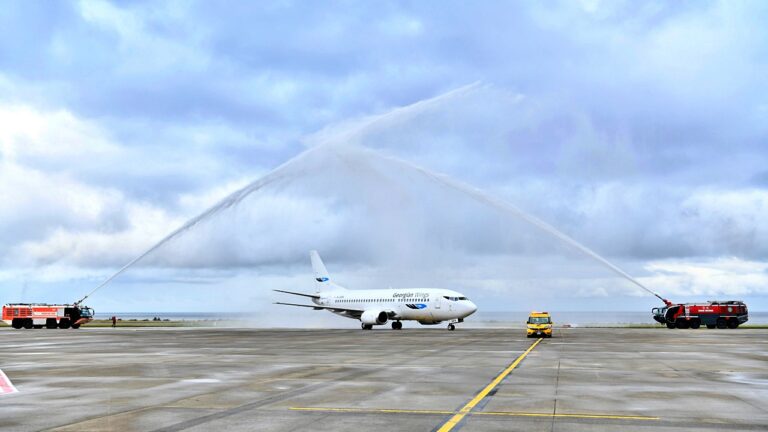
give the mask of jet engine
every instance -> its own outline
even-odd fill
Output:
[[[385,324],[388,319],[388,314],[383,311],[379,311],[369,310],[364,312],[361,316],[361,323],[369,325],[378,325]]]

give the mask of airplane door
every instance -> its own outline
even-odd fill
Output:
[[[435,300],[435,309],[441,309],[441,300],[442,300],[440,296],[437,296]]]

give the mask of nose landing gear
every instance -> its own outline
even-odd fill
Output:
[[[402,328],[402,322],[398,321],[393,321],[391,325],[393,330],[401,330]]]
[[[450,321],[447,328],[450,331],[454,331],[455,329],[455,324],[461,323],[464,321],[463,318],[459,318]]]

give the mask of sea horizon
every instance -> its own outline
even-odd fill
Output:
[[[626,325],[633,324],[655,324],[650,312],[630,311],[565,311],[549,310],[556,325],[571,325],[576,326],[583,325],[606,324]],[[112,312],[108,311],[95,313],[95,319],[109,319],[113,316],[123,320],[151,320],[158,317],[162,320],[183,321],[247,321],[255,314],[251,312],[198,312],[194,311],[176,312],[159,311],[139,312]],[[490,326],[497,325],[501,326],[521,324],[526,321],[530,311],[479,311],[466,319],[464,324],[471,326]],[[768,311],[750,311],[748,324],[768,324]]]

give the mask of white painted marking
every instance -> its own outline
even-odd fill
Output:
[[[216,379],[186,379],[188,380],[184,380],[181,382],[192,383],[216,383],[221,382],[220,380]]]
[[[18,391],[9,379],[1,369],[0,371],[0,395],[5,394],[9,394],[18,392]]]

